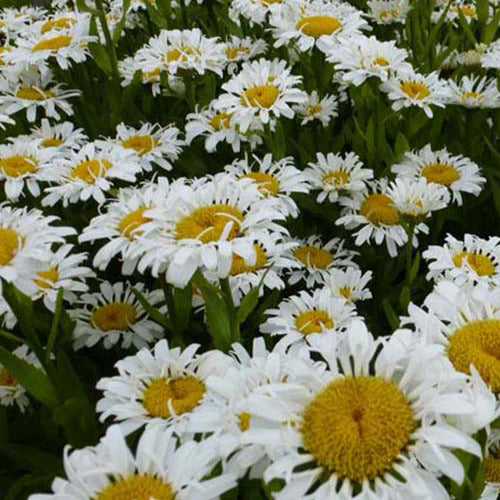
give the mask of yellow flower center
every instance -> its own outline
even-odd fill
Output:
[[[118,225],[118,229],[123,236],[131,241],[142,233],[142,231],[136,231],[140,226],[152,220],[142,214],[150,209],[147,207],[143,207],[128,214],[122,218]]]
[[[19,383],[17,379],[5,368],[1,368],[0,371],[0,386],[6,387],[16,387]]]
[[[461,95],[461,99],[462,101],[473,100],[479,100],[483,98],[484,96],[482,93],[478,92],[463,92]]]
[[[345,298],[346,300],[350,300],[352,293],[352,292],[351,288],[346,286],[347,287],[342,287],[338,289],[339,294]]]
[[[356,378],[348,377],[331,382],[323,391],[318,394],[305,410],[301,430],[304,446],[314,457],[317,463],[329,472],[357,483],[373,480],[389,472],[397,462],[397,457],[407,448],[411,441],[411,436],[417,426],[413,411],[405,396],[396,384],[376,377],[365,376]]]
[[[373,60],[373,64],[376,66],[386,67],[387,66],[390,64],[388,60],[386,58],[380,57],[378,57]]]
[[[247,431],[250,427],[251,416],[248,412],[244,412],[239,415],[239,426],[241,431]]]
[[[317,310],[311,310],[299,314],[295,319],[295,325],[297,330],[304,335],[308,335],[312,333],[321,333],[326,329],[330,329],[334,327],[334,321],[325,311]]]
[[[176,239],[197,239],[204,243],[218,241],[224,233],[228,241],[240,235],[241,231],[241,224],[244,220],[244,216],[238,209],[226,204],[218,204],[213,206],[201,207],[195,210],[191,214],[184,217],[177,223],[176,230]],[[231,225],[230,230],[226,229],[229,224]]]
[[[277,99],[279,95],[279,89],[272,85],[258,85],[260,86],[251,87],[246,90],[241,98],[242,105],[250,107],[265,108],[270,108],[274,104]]]
[[[360,209],[360,214],[370,221],[372,223],[376,225],[382,224],[387,225],[395,225],[399,223],[400,219],[399,213],[389,196],[382,194],[371,194],[362,203]]]
[[[143,81],[151,83],[152,82],[156,82],[160,81],[160,75],[161,71],[159,67],[154,70],[149,72],[146,72],[142,71],[142,77]]]
[[[262,194],[274,196],[278,195],[280,184],[279,180],[277,178],[270,174],[262,172],[254,172],[243,175],[242,178],[249,178],[253,180],[257,185],[258,189]]]
[[[232,113],[227,113],[223,112],[213,116],[213,117],[210,121],[210,125],[217,131],[219,131],[224,128],[229,129],[230,128],[230,124]]]
[[[437,163],[426,165],[422,170],[421,175],[426,178],[427,182],[440,184],[446,186],[450,186],[456,181],[460,179],[460,174],[452,165]]]
[[[267,257],[265,252],[261,245],[255,244],[254,246],[256,254],[256,261],[254,265],[246,265],[243,258],[239,255],[233,254],[233,258],[230,273],[233,276],[241,274],[246,273],[254,272],[263,268],[267,263]]]
[[[326,174],[323,178],[323,183],[328,186],[333,186],[338,187],[343,186],[350,181],[350,173],[343,171],[336,171]]]
[[[0,47],[0,66],[3,66],[5,63],[3,56],[5,53],[13,51],[12,50],[12,48],[8,46],[2,46],[4,47]]]
[[[330,35],[342,29],[343,25],[339,20],[331,16],[310,16],[302,19],[296,24],[296,29],[306,35],[311,37],[318,38],[324,35]]]
[[[49,50],[53,52],[57,52],[59,50],[70,46],[72,40],[71,36],[67,35],[62,35],[60,36],[43,40],[36,44],[32,49],[32,53],[38,52],[40,51]]]
[[[423,83],[417,82],[405,82],[400,85],[401,90],[408,96],[413,99],[423,100],[430,95],[430,90],[428,86]]]
[[[484,459],[485,469],[485,481],[488,482],[500,483],[500,458],[490,456]]]
[[[476,17],[476,10],[474,7],[470,6],[465,6],[461,7],[455,7],[453,10],[456,12],[461,11],[465,17]]]
[[[135,324],[137,317],[135,308],[132,304],[124,302],[112,302],[98,307],[92,314],[90,321],[92,325],[100,330],[105,332],[113,330],[117,330],[121,331],[129,329],[130,325]]]
[[[120,479],[106,487],[103,491],[99,493],[95,500],[173,500],[176,495],[169,484],[158,478],[148,475],[135,475],[124,479]]]
[[[495,267],[493,261],[488,257],[480,254],[476,254],[469,252],[461,252],[453,257],[453,262],[456,267],[462,267],[464,257],[466,259],[470,267],[475,271],[477,275],[481,276],[485,276],[492,277],[495,273]]]
[[[7,176],[16,178],[26,174],[34,173],[38,170],[37,163],[36,159],[30,156],[15,155],[7,158],[0,159],[0,170]]]
[[[199,405],[203,398],[206,391],[205,384],[194,376],[183,376],[173,379],[160,378],[153,381],[145,390],[143,394],[143,405],[151,417],[168,418],[172,416],[170,408],[174,410],[175,414],[180,415],[191,411]]]
[[[250,54],[250,49],[246,47],[241,46],[239,47],[234,47],[226,49],[226,55],[229,61],[230,60],[234,60],[239,58],[240,54]]]
[[[49,289],[58,281],[59,277],[59,273],[57,268],[53,267],[45,271],[41,271],[37,273],[38,279],[35,280],[36,285],[40,288],[45,289]]]
[[[194,55],[199,57],[202,53],[197,49],[190,47],[182,47],[180,48],[171,49],[167,52],[165,56],[165,60],[167,63],[179,61],[182,62],[187,62],[190,56]]]
[[[454,332],[450,338],[448,349],[448,355],[456,370],[465,373],[470,373],[470,365],[473,364],[481,376],[494,392],[500,392],[500,320],[493,320],[480,320],[471,322]]]
[[[276,4],[280,4],[284,1],[282,0],[259,0],[260,2],[260,3],[264,4],[264,6],[268,7],[271,5]]]
[[[399,16],[400,10],[401,9],[391,9],[389,10],[384,10],[380,12],[380,18],[381,20],[385,20],[388,18],[395,19]]]
[[[27,87],[18,89],[16,93],[16,97],[27,100],[34,100],[39,101],[46,100],[53,97],[53,93],[49,90],[45,90],[35,87]]]
[[[0,265],[4,266],[9,264],[16,255],[21,244],[21,239],[15,230],[8,228],[0,228]]]
[[[313,116],[321,112],[322,108],[322,106],[318,105],[311,105],[307,107],[307,115],[309,116]]]
[[[304,266],[319,269],[326,269],[334,262],[334,257],[329,251],[314,247],[315,246],[303,246],[297,248],[294,252],[294,256],[304,264]]]
[[[137,152],[138,155],[141,156],[151,151],[158,146],[158,140],[148,135],[143,135],[141,136],[137,135],[130,138],[122,142],[123,147],[128,149],[132,149]]]
[[[105,177],[107,172],[112,166],[111,162],[105,159],[100,160],[87,160],[75,166],[71,174],[71,179],[79,179],[89,184],[94,184],[97,178],[101,177]]]
[[[49,138],[42,141],[41,144],[44,147],[58,147],[64,144],[64,142],[62,139],[56,138]]]
[[[45,22],[42,26],[41,30],[41,34],[44,34],[50,31],[54,30],[58,31],[60,30],[69,29],[77,23],[76,19],[70,18],[66,18],[62,18],[49,20]]]

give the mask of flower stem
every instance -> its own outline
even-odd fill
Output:
[[[231,288],[229,282],[229,278],[224,278],[219,280],[221,289],[229,316],[230,322],[231,334],[231,338],[232,342],[240,342],[240,332],[239,325],[236,320],[236,314],[237,310],[235,306]]]

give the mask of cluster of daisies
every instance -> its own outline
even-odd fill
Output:
[[[375,107],[399,123],[442,118],[448,109],[458,113],[475,109],[484,126],[485,144],[498,125],[492,114],[500,105],[497,73],[500,68],[500,45],[494,34],[499,2],[433,1],[428,42],[413,41],[417,3],[404,0],[369,0],[364,7],[337,0],[232,0],[225,5],[203,5],[203,1],[117,0],[53,0],[50,9],[28,7],[0,10],[0,336],[22,342],[11,354],[43,372],[45,365],[23,341],[21,327],[2,290],[12,286],[56,317],[63,306],[74,326],[68,347],[85,356],[108,348],[121,359],[98,381],[96,413],[108,430],[96,446],[64,450],[65,478],[55,478],[51,493],[30,495],[31,500],[211,500],[257,479],[277,500],[451,500],[450,485],[468,482],[466,463],[481,460],[485,481],[480,500],[494,500],[500,493],[500,404],[500,237],[446,236],[443,243],[418,250],[427,266],[428,293],[420,305],[410,302],[391,335],[374,336],[361,312],[370,299],[373,274],[364,263],[363,252],[369,244],[388,254],[387,267],[405,250],[410,259],[437,220],[443,222],[451,205],[461,207],[487,189],[484,167],[454,148],[418,141],[381,168],[367,161],[348,139],[341,153],[334,147],[306,151],[308,160],[276,153],[279,137],[302,148],[296,137],[284,137],[284,125],[321,134],[336,127],[342,116]],[[174,292],[189,290],[190,316],[205,329],[210,312],[206,294],[198,286],[200,278],[223,295],[234,313],[256,291],[263,308],[252,339],[242,338],[226,352],[195,343],[190,336],[165,339]],[[152,103],[177,103],[182,111],[175,123],[116,120],[111,131],[101,136],[82,126],[88,90],[92,87],[90,67],[108,71],[117,93],[131,87]],[[14,373],[0,363],[0,405],[19,412],[36,412],[38,408]],[[303,207],[312,205],[330,224],[328,237],[317,228],[296,231],[313,216]],[[190,163],[180,158],[201,150],[206,174],[190,175]],[[481,23],[481,40],[457,36],[464,23]],[[203,106],[192,102],[202,87],[214,90]],[[217,36],[218,21],[232,32],[225,37]],[[197,23],[200,8],[209,11],[209,21]],[[446,43],[432,40],[444,25]],[[416,46],[425,46],[425,62]]]

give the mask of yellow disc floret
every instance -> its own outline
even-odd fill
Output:
[[[112,163],[106,159],[98,160],[87,160],[80,163],[74,167],[71,173],[71,178],[75,179],[79,179],[89,184],[94,184],[97,178],[101,177],[105,177],[108,170],[112,167]]]
[[[53,97],[53,93],[49,90],[41,89],[37,87],[22,87],[17,90],[16,95],[19,99],[29,100],[40,101],[46,100]]]
[[[123,236],[128,239],[132,240],[141,234],[141,231],[137,231],[139,227],[148,222],[152,220],[151,219],[142,215],[150,208],[146,207],[143,207],[128,214],[120,220],[118,225],[118,229]]]
[[[310,16],[302,19],[296,24],[296,29],[306,35],[314,38],[318,38],[324,35],[330,35],[339,31],[342,30],[343,25],[339,20],[331,16]]]
[[[138,136],[133,136],[127,139],[122,142],[123,147],[128,149],[132,149],[137,152],[138,155],[141,156],[153,150],[158,145],[158,141],[153,137],[149,135],[136,135]]]
[[[326,269],[334,262],[334,257],[329,251],[325,250],[312,246],[303,246],[297,248],[294,252],[294,256],[299,260],[307,267],[312,267],[318,269]]]
[[[112,483],[96,496],[94,500],[174,500],[175,494],[170,485],[159,478],[149,475],[134,475],[117,481]]]
[[[16,155],[6,158],[0,159],[0,169],[6,176],[15,178],[27,174],[35,173],[38,170],[37,161],[34,157],[28,156]]]
[[[279,90],[276,86],[270,85],[258,85],[260,86],[251,87],[246,90],[241,98],[241,102],[244,106],[260,108],[269,108],[273,106],[279,95]]]
[[[327,174],[323,177],[323,184],[329,186],[342,187],[350,181],[350,173],[343,171],[334,171]]]
[[[360,209],[360,214],[365,217],[372,223],[376,225],[384,224],[385,225],[397,225],[400,221],[400,215],[397,209],[394,205],[390,197],[384,194],[371,194],[362,203]]]
[[[426,178],[428,182],[440,184],[448,187],[461,178],[460,174],[452,165],[437,163],[426,165],[422,170],[421,175]]]
[[[5,368],[1,368],[0,371],[0,386],[7,387],[16,387],[19,383],[17,379],[12,375],[12,373]]]
[[[19,249],[21,243],[21,239],[15,230],[8,228],[0,228],[0,265],[4,266],[9,264],[16,255]]]
[[[260,244],[255,244],[254,246],[256,254],[256,262],[252,265],[247,265],[242,257],[238,255],[234,254],[233,257],[230,275],[234,276],[240,274],[254,272],[264,268],[267,263],[267,256],[264,250]]]
[[[453,262],[456,267],[462,267],[464,258],[471,268],[475,271],[477,275],[482,276],[486,276],[491,277],[496,273],[494,264],[492,260],[487,256],[479,254],[475,254],[470,252],[461,252],[453,257]]]
[[[37,273],[37,278],[34,283],[40,288],[45,289],[53,288],[51,287],[58,281],[59,277],[59,273],[58,268],[54,267],[45,271],[41,271]]]
[[[409,97],[413,99],[422,100],[430,95],[430,89],[426,84],[418,82],[405,82],[400,85],[401,90]]]
[[[99,307],[93,312],[90,320],[92,325],[100,330],[105,332],[113,330],[127,330],[130,326],[136,322],[137,316],[136,310],[133,304],[122,302],[112,302]]]
[[[320,333],[327,329],[330,329],[334,327],[334,321],[327,312],[320,310],[313,310],[299,313],[295,319],[295,326],[298,331],[304,335],[308,335],[312,333]]]
[[[270,174],[263,172],[252,172],[242,176],[242,178],[250,178],[256,183],[259,190],[262,194],[276,196],[279,192],[280,187],[280,183],[278,179],[274,176]]]
[[[37,43],[32,49],[33,53],[46,50],[49,50],[53,52],[56,52],[63,48],[69,47],[72,41],[71,36],[67,35],[63,35],[43,40]]]

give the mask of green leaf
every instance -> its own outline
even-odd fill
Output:
[[[122,7],[122,14],[121,18],[119,22],[115,27],[112,37],[113,37],[113,42],[116,44],[120,38],[122,32],[125,26],[126,22],[127,15],[131,0],[123,0]]]
[[[150,317],[159,324],[172,331],[172,326],[169,320],[147,301],[143,294],[133,287],[132,290],[135,295]]]
[[[405,136],[402,132],[398,132],[396,139],[394,149],[395,151],[395,155],[398,157],[410,149],[410,146],[408,141]]]
[[[180,331],[177,333],[181,333],[186,329],[189,324],[191,314],[192,304],[192,298],[193,292],[192,287],[190,282],[184,289],[176,288],[175,287],[173,295],[176,313],[177,327]]]
[[[399,319],[394,310],[392,306],[387,298],[384,298],[382,302],[383,309],[386,317],[392,329],[395,330],[399,327]]]
[[[50,360],[51,355],[54,346],[58,331],[59,322],[61,315],[64,292],[64,288],[60,288],[57,294],[56,307],[47,344],[45,352],[46,360],[47,364]]]
[[[9,486],[11,487],[2,498],[2,500],[22,500],[27,498],[29,494],[39,490],[45,489],[50,485],[55,475],[51,473],[49,474],[44,474],[40,475],[36,474],[27,474],[22,476]]]
[[[63,466],[61,458],[59,456],[48,453],[32,446],[27,446],[10,443],[4,443],[0,448],[0,454],[16,463],[24,470],[28,470],[34,472],[51,472],[55,473],[62,472]]]
[[[458,9],[458,19],[460,24],[471,43],[475,46],[477,43],[477,41],[471,29],[469,24],[466,19],[461,9]]]
[[[91,54],[97,65],[102,71],[108,75],[112,75],[112,65],[108,53],[106,49],[102,44],[98,43],[89,43],[89,49]]]
[[[409,283],[411,284],[415,279],[418,273],[420,264],[420,252],[418,251],[417,250],[414,261],[413,260],[409,275]]]
[[[58,397],[54,388],[46,374],[40,369],[17,357],[0,345],[0,361],[14,376],[29,393],[44,405],[52,407],[58,404]]]
[[[207,327],[212,336],[214,345],[218,349],[224,351],[228,351],[231,344],[231,331],[229,314],[225,302],[221,296],[218,288],[208,282],[198,269],[193,278],[193,282],[198,288],[202,294],[205,301],[206,312],[205,310]]]
[[[258,303],[259,299],[259,294],[260,290],[263,285],[266,276],[270,269],[269,267],[264,273],[259,282],[257,286],[252,288],[246,295],[242,300],[238,309],[236,317],[236,321],[238,325],[241,325],[253,311],[256,307]]]

